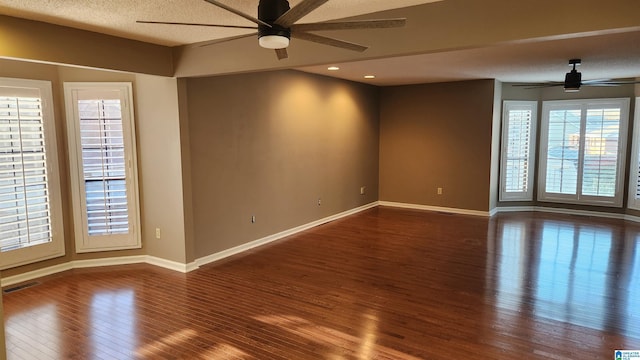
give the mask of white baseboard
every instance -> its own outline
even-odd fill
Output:
[[[312,228],[332,221],[352,215],[374,207],[378,206],[378,202],[374,202],[369,204],[340,213],[318,220],[290,229],[259,239],[216,253],[195,260],[198,267],[217,261],[221,260],[230,256],[235,255],[254,248],[265,245],[283,238]]]
[[[554,213],[570,215],[589,216],[605,218],[620,219],[638,222],[640,219],[636,216],[620,213],[613,213],[598,211],[561,208],[538,206],[516,206],[514,207],[500,207],[495,209],[496,213],[515,212],[539,212]]]
[[[72,268],[86,268],[99,267],[120,265],[124,265],[140,263],[145,263],[147,256],[145,255],[140,255],[136,256],[114,257],[108,258],[104,258],[84,260],[75,260],[70,262]]]
[[[377,202],[381,206],[385,206],[410,209],[432,211],[449,213],[467,215],[485,216],[491,217],[499,213],[514,212],[543,212],[565,214],[571,215],[590,216],[617,219],[621,219],[640,223],[640,217],[632,215],[619,213],[613,213],[597,211],[561,208],[538,206],[523,206],[501,207],[497,207],[488,212],[472,210],[452,208],[402,203],[383,201]]]
[[[494,215],[498,213],[511,212],[531,212],[536,211],[536,207],[534,206],[514,206],[512,207],[498,207],[493,209],[492,212]]]
[[[186,273],[193,271],[199,268],[197,261],[192,261],[194,262],[187,263],[186,266]]]
[[[596,211],[586,210],[581,210],[561,208],[547,207],[534,207],[534,211],[553,213],[566,214],[571,215],[590,216],[606,218],[621,219],[625,219],[625,214],[619,213],[612,213]]]
[[[625,220],[633,222],[640,223],[640,217],[632,215],[626,214],[625,213],[624,218]]]
[[[183,273],[186,273],[190,271],[189,268],[190,264],[188,264],[172,261],[165,259],[157,257],[151,256],[147,256],[145,262],[146,263],[160,267],[172,270]]]
[[[83,260],[76,260],[57,265],[52,266],[0,279],[0,286],[3,287],[36,279],[42,277],[77,268],[91,268],[108,266],[123,265],[146,263],[176,271],[186,273],[188,269],[188,264],[184,264],[151,256],[143,255],[131,256],[106,258]]]
[[[384,201],[380,201],[377,203],[381,206],[385,206],[418,210],[422,210],[429,211],[449,213],[454,214],[467,215],[489,217],[490,215],[489,211],[484,211],[464,209],[434,206],[404,203]]]

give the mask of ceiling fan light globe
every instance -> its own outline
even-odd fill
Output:
[[[283,49],[288,47],[290,42],[289,38],[285,36],[275,35],[266,35],[259,38],[259,45],[264,48],[271,49]]]

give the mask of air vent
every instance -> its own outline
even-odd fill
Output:
[[[38,285],[39,285],[39,282],[28,282],[30,283],[26,283],[19,285],[15,286],[4,289],[3,288],[3,293],[6,294],[7,294],[18,291],[28,288]]]

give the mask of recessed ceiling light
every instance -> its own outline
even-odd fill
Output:
[[[332,66],[328,67],[328,70],[331,71],[336,71],[340,69],[339,67],[335,66]]]
[[[364,78],[367,79],[374,79],[376,78],[375,75],[365,75]]]

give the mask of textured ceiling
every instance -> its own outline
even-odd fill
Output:
[[[152,1],[118,0],[1,0],[0,4],[0,14],[40,21],[108,34],[162,45],[175,46],[234,36],[248,32],[245,30],[150,24],[138,24],[135,20],[144,20],[172,22],[208,23],[230,25],[253,25],[251,22],[202,0],[166,0]],[[439,1],[439,0],[334,0],[326,3],[302,19],[300,23],[309,22],[324,21]],[[253,16],[257,17],[257,0],[219,0],[229,6]],[[302,0],[289,0],[291,8]]]
[[[339,67],[340,71],[328,71],[328,65],[311,66],[298,68],[304,71],[379,85],[396,85],[429,82],[442,82],[481,79],[495,79],[505,82],[534,82],[563,81],[565,74],[571,69],[568,65],[568,59],[582,56],[582,64],[577,68],[583,75],[583,80],[631,78],[640,77],[640,31],[629,32],[579,37],[459,50],[445,52],[341,63],[327,64]],[[373,74],[378,78],[371,80],[364,80],[364,75]]]

